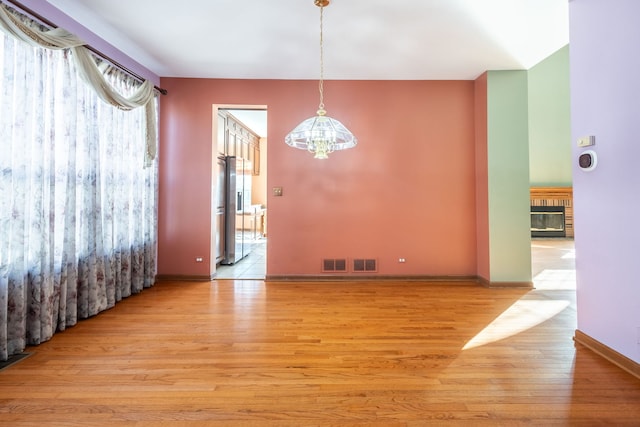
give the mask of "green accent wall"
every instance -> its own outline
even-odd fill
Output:
[[[529,70],[529,147],[530,167],[530,185],[535,187],[554,186],[572,186],[571,139],[569,77],[569,47],[568,44]]]
[[[531,265],[529,171],[528,71],[489,71],[487,90],[487,125],[488,197],[490,267],[490,282],[494,284],[505,283],[532,283]]]

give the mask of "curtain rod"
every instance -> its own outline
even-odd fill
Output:
[[[141,81],[147,80],[145,78],[134,72],[90,45],[85,45],[85,47],[98,56],[107,61],[121,70],[135,78]],[[13,0],[7,0],[5,1],[12,4],[16,7],[30,15],[45,24],[53,28],[57,28],[57,25],[46,18],[20,3],[19,1]],[[154,88],[163,95],[167,95],[167,90],[155,85]]]

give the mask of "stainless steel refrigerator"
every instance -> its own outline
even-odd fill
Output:
[[[225,241],[226,207],[226,159],[218,156],[216,166],[217,186],[216,190],[215,211],[215,240],[216,256],[215,261],[217,265],[225,259]]]
[[[225,195],[224,218],[224,255],[220,264],[230,265],[239,261],[251,252],[253,243],[253,237],[248,216],[244,213],[249,213],[251,206],[251,191],[252,165],[248,160],[233,156],[226,156],[225,161],[224,191]]]

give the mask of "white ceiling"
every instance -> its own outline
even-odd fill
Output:
[[[473,79],[486,70],[528,69],[568,43],[568,0],[334,0],[324,11],[324,79],[390,80]],[[181,2],[162,0],[47,0],[53,5],[161,77],[237,78],[266,79],[317,79],[319,75],[319,8],[310,0],[185,0]]]

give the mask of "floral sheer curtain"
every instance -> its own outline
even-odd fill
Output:
[[[108,105],[86,82],[73,57],[75,49],[54,50],[31,46],[0,31],[0,360],[51,338],[53,334],[111,307],[123,298],[154,284],[156,268],[157,190],[157,161],[149,153],[149,133],[150,114],[156,114],[156,99],[150,107],[126,110]],[[140,83],[103,63],[104,79],[126,98],[140,92]],[[151,134],[155,148],[155,128]]]

